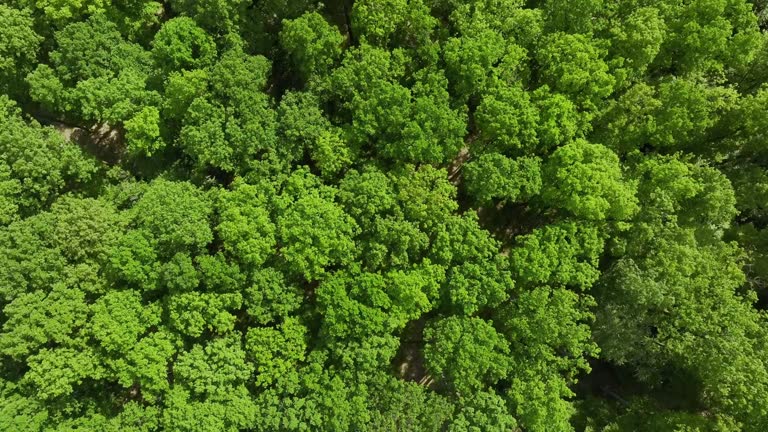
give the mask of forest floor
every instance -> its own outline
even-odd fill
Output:
[[[52,126],[65,140],[78,144],[82,149],[91,154],[98,159],[107,163],[113,165],[119,162],[125,148],[125,138],[123,128],[115,128],[106,123],[98,124],[90,128],[80,126],[66,123],[59,121],[43,113],[35,113],[33,116],[40,124]]]
[[[394,361],[396,372],[402,379],[418,383],[433,389],[435,385],[435,379],[429,374],[424,363],[423,346],[424,346],[423,333],[427,318],[423,316],[420,319],[410,322],[402,333],[399,351]]]
[[[66,139],[76,143],[82,148],[100,160],[104,161],[111,165],[118,163],[124,147],[124,134],[119,128],[113,128],[106,124],[98,125],[90,130],[63,124],[53,124],[57,131]]]

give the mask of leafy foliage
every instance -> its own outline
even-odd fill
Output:
[[[768,8],[765,1],[727,0],[351,0],[342,2],[213,0],[7,0],[0,7],[0,428],[15,431],[526,431],[768,431],[768,132]]]

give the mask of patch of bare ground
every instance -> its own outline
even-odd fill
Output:
[[[116,164],[120,162],[125,151],[125,134],[122,127],[112,126],[106,123],[101,123],[88,127],[63,122],[51,118],[44,114],[38,114],[33,116],[41,125],[52,126],[65,140],[72,142],[78,145],[85,151],[91,154],[98,159],[112,165]]]
[[[423,348],[424,344],[423,333],[427,318],[425,315],[417,320],[411,321],[405,328],[401,337],[400,346],[398,353],[394,360],[395,373],[402,379],[420,384],[433,390],[435,390],[437,386],[435,379],[430,375],[424,363]]]
[[[120,162],[125,149],[125,138],[123,129],[119,127],[112,127],[107,124],[103,124],[97,125],[89,129],[68,126],[63,125],[54,127],[68,140],[78,144],[83,149],[97,158],[111,165],[116,164]]]
[[[470,157],[469,146],[464,146],[459,152],[457,156],[450,163],[447,168],[448,173],[448,177],[452,184],[456,185],[460,182],[461,178],[461,170],[463,166],[468,160]]]

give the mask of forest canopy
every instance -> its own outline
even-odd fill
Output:
[[[604,432],[764,432],[768,425],[768,0],[265,0],[4,0],[0,6],[0,431],[253,432],[289,431]]]

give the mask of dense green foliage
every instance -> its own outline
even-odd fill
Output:
[[[0,7],[0,431],[228,431],[398,431],[503,432],[766,431],[768,427],[768,5],[765,0],[346,0],[322,3],[302,0],[5,0]]]

